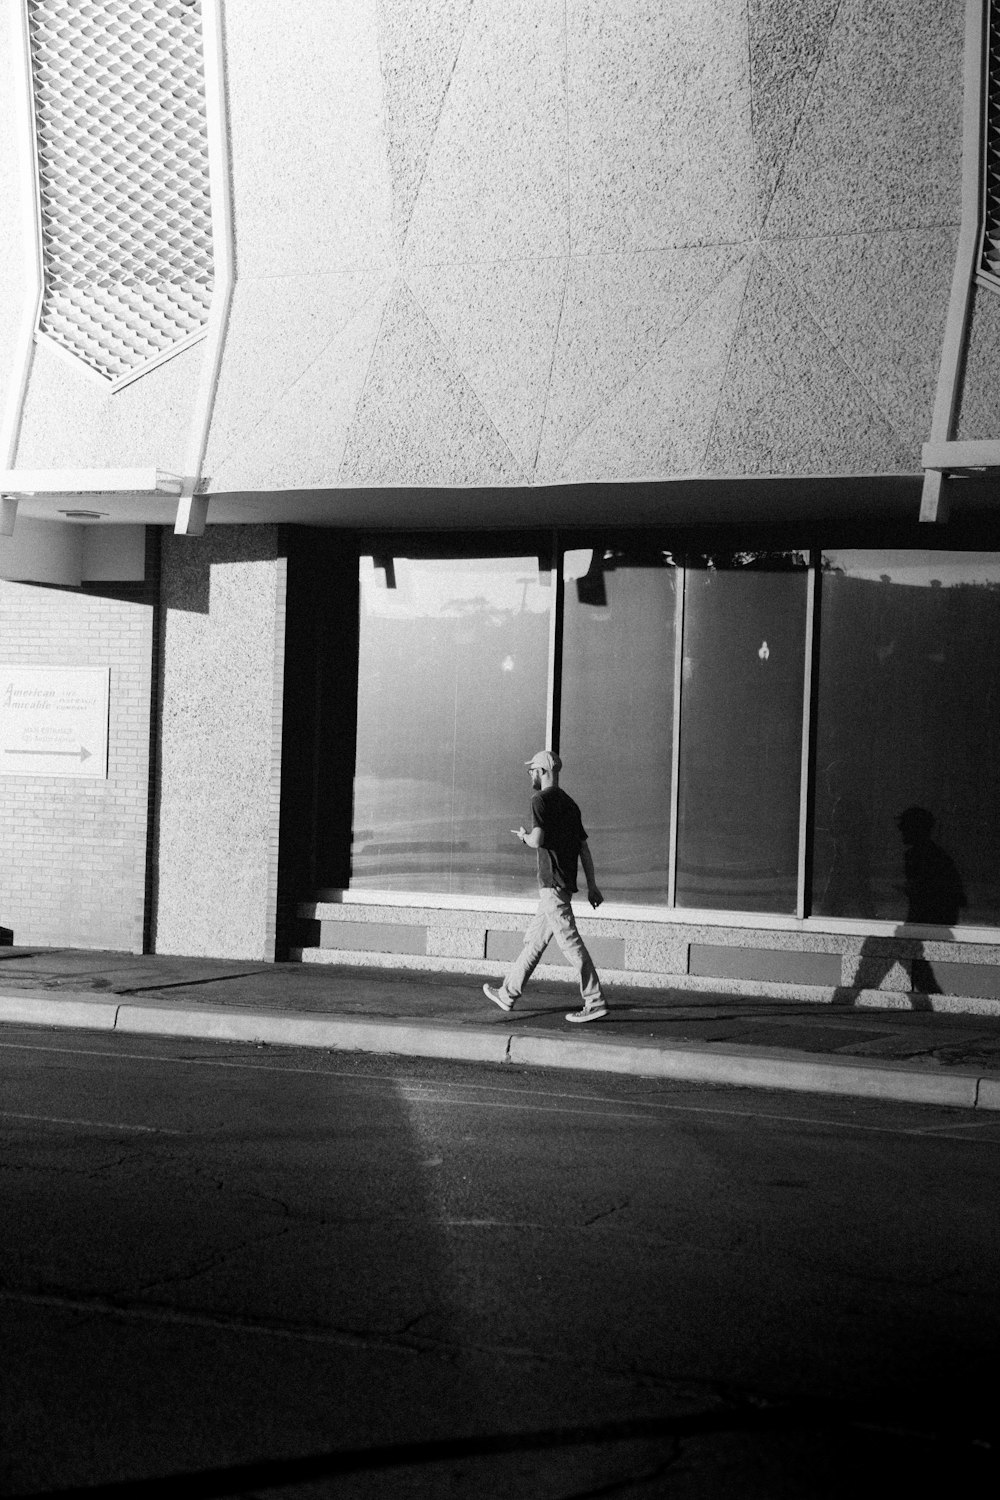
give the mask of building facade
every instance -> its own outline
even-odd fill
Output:
[[[242,958],[403,964],[484,975],[501,972],[532,901],[533,868],[509,832],[526,814],[525,760],[542,744],[561,750],[566,786],[582,804],[606,904],[581,924],[610,982],[836,992],[899,1004],[928,993],[1000,1006],[1000,524],[1000,6],[993,0],[361,0],[286,6],[243,0],[5,0],[0,85],[2,532],[0,536],[0,919],[11,941]]]

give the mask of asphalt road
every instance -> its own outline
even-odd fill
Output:
[[[95,1494],[165,1495],[554,1497],[620,1495],[773,1499],[842,1495],[861,1482],[904,1488],[994,1483],[997,1451],[1000,1118],[922,1107],[693,1087],[587,1075],[6,1027],[0,1034],[0,1320],[0,1491],[13,1496],[96,1486]]]

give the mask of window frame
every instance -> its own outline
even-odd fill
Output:
[[[762,549],[807,555],[798,798],[798,847],[795,909],[787,912],[677,906],[676,897],[680,740],[683,717],[683,662],[688,564],[684,552],[698,550],[687,530],[672,536],[668,528],[642,528],[644,543],[671,553],[677,576],[673,662],[673,705],[667,899],[648,905],[632,900],[607,900],[601,916],[654,923],[779,930],[800,930],[852,936],[905,935],[934,938],[939,928],[883,919],[816,915],[811,910],[814,851],[815,781],[822,604],[822,557],[832,548],[928,550],[915,537],[895,538],[882,534],[810,541],[782,536],[760,542]],[[504,555],[513,550],[537,553],[540,569],[551,568],[554,594],[550,622],[546,712],[550,749],[560,749],[565,553],[596,545],[634,545],[636,530],[596,526],[535,531],[429,534],[361,534],[357,538],[359,556],[375,553],[421,556],[466,555],[471,547],[483,555]],[[525,899],[506,896],[468,896],[423,892],[411,894],[419,904],[470,910],[527,910]],[[960,924],[939,931],[942,939],[997,944],[1000,926]],[[369,888],[344,891],[344,899],[359,904],[405,904],[409,894],[399,890],[382,892]],[[948,548],[955,551],[999,552],[998,539],[993,535]],[[745,539],[730,540],[735,549],[747,545]]]

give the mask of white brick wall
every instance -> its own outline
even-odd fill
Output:
[[[116,597],[101,597],[92,591],[46,588],[24,583],[0,582],[0,659],[6,664],[72,667],[111,667],[107,780],[89,781],[22,775],[0,775],[0,925],[12,930],[14,943],[142,951],[146,889],[146,858],[149,805],[149,748],[154,646],[153,594],[145,585],[119,586]]]

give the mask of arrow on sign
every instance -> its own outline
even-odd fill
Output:
[[[5,753],[9,755],[33,755],[50,757],[55,756],[78,759],[82,762],[91,757],[91,752],[82,746],[77,750],[67,751],[5,748]]]

